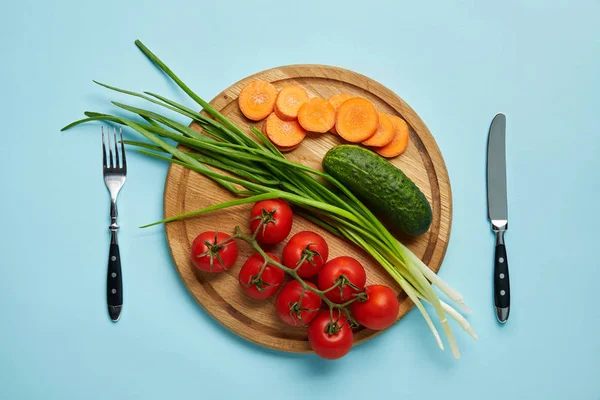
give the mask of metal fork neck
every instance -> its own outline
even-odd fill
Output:
[[[111,232],[111,243],[114,244],[118,244],[117,236],[117,232],[119,228],[119,226],[117,223],[117,217],[118,215],[116,201],[112,199],[111,200],[111,206],[110,210],[111,222],[109,229]]]

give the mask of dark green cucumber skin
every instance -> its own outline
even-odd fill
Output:
[[[354,145],[338,145],[329,150],[326,154],[322,163],[324,171],[338,180],[343,184],[358,198],[365,203],[384,220],[408,235],[416,236],[425,233],[430,227],[432,220],[432,213],[430,205],[421,190],[400,170],[384,158],[368,149]]]

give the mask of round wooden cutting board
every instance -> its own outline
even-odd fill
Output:
[[[320,65],[295,65],[270,69],[241,80],[225,90],[211,101],[211,105],[245,130],[254,123],[244,118],[238,109],[237,97],[243,87],[255,78],[269,81],[278,89],[290,84],[302,85],[312,97],[328,98],[342,92],[369,99],[379,111],[403,117],[410,127],[410,143],[405,153],[391,161],[418,185],[430,202],[433,212],[433,220],[430,230],[417,238],[401,238],[434,272],[439,271],[448,243],[451,224],[451,192],[448,175],[443,159],[432,135],[416,113],[397,95],[372,79],[344,69]],[[213,275],[197,271],[190,262],[190,247],[195,236],[204,231],[217,230],[232,234],[235,226],[239,225],[248,232],[249,204],[214,212],[190,219],[166,224],[167,238],[175,265],[190,293],[209,314],[234,333],[255,343],[271,348],[291,352],[311,352],[305,329],[290,327],[279,321],[274,309],[273,300],[261,301],[248,298],[238,287],[238,274],[242,264],[251,253],[250,246],[240,241],[240,256],[237,263],[227,272]],[[171,165],[166,179],[164,200],[165,218],[233,199],[233,195],[203,176],[177,165]],[[414,305],[379,265],[367,254],[354,245],[332,235],[300,217],[295,217],[292,234],[304,230],[314,230],[326,238],[330,248],[330,259],[343,255],[353,256],[361,262],[367,271],[368,283],[382,283],[394,288],[399,294],[401,305],[398,319],[402,318]],[[289,159],[321,170],[321,160],[328,149],[342,142],[337,135],[328,134],[309,134],[299,147],[285,156]],[[359,328],[355,334],[355,345],[375,336],[378,332]],[[280,256],[283,244],[265,249]],[[255,123],[261,129],[263,122]]]

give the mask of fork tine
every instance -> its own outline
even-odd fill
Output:
[[[119,168],[119,157],[118,144],[116,134],[116,128],[113,128],[114,141],[115,153],[115,168]]]
[[[113,168],[113,157],[111,144],[110,135],[110,130],[111,129],[107,128],[108,134],[107,133],[108,141],[108,146],[110,159],[109,160],[109,164],[110,168]]]
[[[102,133],[102,142],[103,160],[103,167],[106,168],[107,168],[107,164],[106,149],[106,145],[105,140],[104,131],[103,127],[101,127]]]
[[[125,152],[123,139],[122,132],[122,128],[120,128],[120,135],[121,143],[122,157],[121,164],[122,162],[122,167],[126,173],[126,154]]]

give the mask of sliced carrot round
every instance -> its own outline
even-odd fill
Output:
[[[348,141],[353,143],[357,143],[365,141],[375,134],[379,121],[379,117],[375,108],[371,102],[363,98],[354,97],[345,101],[339,106],[336,115],[336,122],[335,127],[339,136]]]
[[[335,125],[336,112],[332,105],[327,101],[321,98],[313,98],[302,105],[299,110],[298,115],[298,121],[303,128],[311,132],[324,133],[331,129]]]
[[[376,132],[372,137],[367,140],[362,142],[363,145],[368,146],[381,147],[386,145],[392,141],[395,135],[395,130],[394,125],[390,117],[382,112],[378,112],[379,120],[378,126]]]
[[[282,147],[290,147],[298,145],[303,140],[306,135],[305,129],[299,124],[297,120],[289,121],[281,120],[275,113],[271,113],[265,122],[264,130],[269,139],[277,146]]]
[[[300,143],[294,146],[284,147],[283,147],[275,145],[281,152],[288,152],[293,150],[299,147],[300,145]]]
[[[266,125],[267,127],[266,121],[267,120],[265,120],[262,125],[261,130],[261,132],[265,135],[267,135],[266,130]]]
[[[352,98],[352,96],[346,93],[341,93],[339,94],[331,97],[328,101],[334,108],[337,112],[338,107],[345,101],[351,98]],[[335,129],[335,124],[330,130],[331,133],[337,134],[336,130]]]
[[[249,83],[243,88],[238,97],[238,104],[241,111],[246,118],[255,121],[259,121],[267,117],[273,110],[277,95],[277,90],[271,83],[261,80],[257,80]]]
[[[405,120],[401,118],[394,116],[389,115],[394,125],[394,137],[390,143],[385,146],[378,148],[374,149],[377,153],[384,157],[389,158],[395,157],[399,155],[405,151],[408,145],[409,137],[409,133],[408,126]]]
[[[341,93],[339,94],[331,97],[328,101],[336,110],[342,103],[351,98],[352,98],[352,96],[346,93]]]
[[[282,88],[277,96],[274,108],[274,111],[280,119],[287,120],[292,120],[297,118],[299,109],[308,99],[308,94],[305,89],[297,85],[289,85]]]

